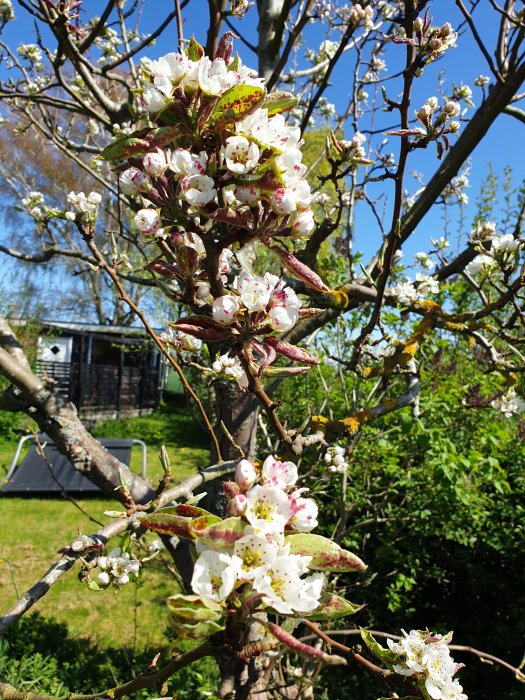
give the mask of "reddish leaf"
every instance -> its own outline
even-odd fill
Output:
[[[193,35],[185,52],[188,58],[192,61],[199,61],[202,56],[204,56],[204,49],[195,39]]]
[[[272,346],[276,351],[276,352],[289,359],[306,364],[313,365],[317,365],[321,362],[315,358],[307,351],[277,338],[273,336],[265,338],[265,344]]]
[[[193,540],[194,536],[190,529],[191,518],[186,518],[181,516],[159,513],[154,514],[139,516],[140,522],[149,529],[162,534],[173,535]]]
[[[229,208],[219,208],[209,215],[210,218],[235,226],[243,228],[250,228],[253,222],[253,216],[249,211],[238,213]]]
[[[312,318],[320,315],[325,312],[325,309],[321,309],[308,307],[310,308],[303,308],[299,309],[299,319],[303,319]]]
[[[244,532],[245,524],[240,517],[231,517],[211,524],[203,517],[193,521],[191,525],[191,529],[193,536],[203,543],[219,550],[227,550],[231,548],[235,542],[243,536]]]
[[[303,281],[311,288],[320,292],[330,292],[329,288],[313,270],[290,253],[276,246],[272,246],[271,250],[277,254],[283,264],[294,276]]]
[[[169,325],[183,332],[208,342],[220,342],[226,340],[231,337],[231,330],[214,322],[211,318],[204,316],[189,316],[191,317],[180,318],[177,322],[169,323]]]
[[[361,559],[351,552],[342,548],[336,543],[322,536],[309,533],[301,533],[297,534],[286,536],[286,543],[291,545],[291,553],[313,557],[308,567],[315,570],[340,572],[347,571],[361,571],[366,569],[367,567]]]

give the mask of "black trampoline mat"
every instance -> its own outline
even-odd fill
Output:
[[[33,496],[58,495],[64,491],[70,494],[91,495],[102,495],[102,491],[87,478],[75,470],[69,459],[60,453],[54,443],[46,436],[40,436],[39,440],[41,444],[47,443],[44,452],[51,468],[38,452],[36,445],[32,445],[28,453],[6,484],[0,490],[0,494],[14,496],[29,495]],[[101,444],[115,457],[129,467],[132,444],[132,439],[100,439]]]

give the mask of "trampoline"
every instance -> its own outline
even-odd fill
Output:
[[[4,481],[4,485],[0,489],[0,494],[7,496],[50,496],[59,495],[65,492],[72,495],[104,495],[100,488],[75,469],[67,457],[61,454],[52,440],[44,434],[38,436],[38,442],[44,446],[45,459],[40,455],[33,435],[24,436],[19,440],[14,457]],[[99,440],[108,451],[125,465],[129,467],[132,445],[137,444],[142,448],[142,477],[146,479],[147,465],[147,448],[143,441],[136,439],[105,438]],[[20,465],[17,466],[24,444],[31,439],[34,443]]]

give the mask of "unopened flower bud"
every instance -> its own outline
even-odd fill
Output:
[[[237,494],[228,504],[228,514],[233,517],[243,515],[246,510],[246,508],[248,501],[247,497],[243,494]]]
[[[443,109],[443,110],[447,116],[452,117],[457,116],[460,112],[460,107],[458,103],[453,101],[448,101],[445,105]]]
[[[237,296],[227,295],[216,298],[212,307],[212,315],[215,322],[225,325],[230,325],[234,320],[234,318],[240,308],[240,304]]]
[[[120,188],[124,194],[133,196],[139,193],[149,191],[151,188],[151,183],[148,176],[143,173],[137,167],[130,167],[121,173],[119,178]]]
[[[153,209],[143,209],[138,212],[134,218],[134,222],[143,235],[150,235],[156,233],[161,227],[161,220],[157,211]]]
[[[235,480],[238,486],[243,490],[250,488],[257,478],[258,475],[257,470],[253,463],[248,460],[242,459],[237,466],[235,474]]]

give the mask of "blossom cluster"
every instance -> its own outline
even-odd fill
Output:
[[[479,226],[474,230],[471,240],[475,240],[480,241],[477,248],[481,252],[465,267],[465,272],[472,277],[488,278],[492,275],[501,271],[508,272],[513,268],[515,263],[517,254],[522,246],[522,242],[511,234],[497,235],[493,226],[488,223],[483,226]],[[486,248],[481,244],[484,242],[490,243],[490,247]]]
[[[66,212],[65,216],[68,221],[79,221],[80,223],[89,224],[94,223],[102,198],[100,194],[96,192],[91,192],[86,196],[84,192],[74,193],[72,190],[67,196],[67,201],[74,210]]]
[[[305,178],[306,167],[302,162],[299,127],[290,126],[281,112],[296,103],[289,95],[281,107],[266,108],[266,94],[262,79],[253,77],[251,71],[225,49],[222,55],[212,60],[205,55],[194,61],[185,53],[171,53],[155,61],[142,61],[143,86],[138,100],[152,120],[161,123],[177,121],[183,129],[172,128],[170,143],[155,145],[141,159],[135,158],[120,176],[120,187],[125,194],[141,197],[144,207],[135,218],[138,229],[146,235],[173,234],[180,230],[180,217],[173,217],[174,207],[208,232],[216,219],[253,233],[264,230],[266,238],[277,235],[298,237],[307,235],[314,227],[310,188]],[[188,140],[188,126],[194,130],[194,139]],[[194,120],[195,108],[202,111]]]
[[[181,352],[194,353],[198,352],[201,349],[202,341],[188,334],[178,330],[170,329],[162,332],[160,336],[161,340],[171,347]]]
[[[100,587],[105,588],[111,585],[116,587],[120,587],[128,583],[130,579],[130,575],[138,576],[140,565],[139,561],[131,558],[129,552],[122,552],[118,546],[107,555],[99,556],[96,560],[96,566],[100,571],[96,578],[96,582]]]
[[[418,273],[415,274],[415,283],[408,279],[398,283],[388,291],[393,295],[401,305],[408,306],[427,297],[431,294],[435,294],[439,293],[439,282],[435,277]]]
[[[248,378],[244,370],[238,357],[232,357],[226,354],[217,356],[217,357],[212,364],[212,369],[216,379],[226,381],[236,381],[240,388],[248,388]]]
[[[455,47],[458,34],[452,28],[451,23],[446,23],[439,27],[432,27],[426,17],[425,18],[417,17],[414,21],[414,32],[417,40],[418,54],[425,57],[429,61],[436,60],[450,48]]]
[[[453,133],[458,133],[460,126],[459,121],[454,120],[460,113],[460,105],[455,101],[449,99],[440,109],[438,97],[433,96],[428,98],[422,106],[415,113],[418,120],[423,125],[424,129],[420,131],[421,136],[427,137],[443,131]]]
[[[200,545],[200,554],[195,564],[191,587],[196,594],[217,603],[222,603],[233,593],[253,593],[258,604],[285,615],[310,612],[318,606],[324,580],[321,573],[308,574],[311,557],[290,552],[290,543],[285,541],[285,532],[310,532],[317,524],[318,505],[312,499],[303,497],[304,489],[296,487],[298,476],[297,466],[291,462],[282,462],[269,455],[259,471],[252,462],[243,459],[237,466],[234,482],[227,483],[224,488],[229,497],[229,511],[232,516],[241,516],[244,524],[242,536],[226,551]]]
[[[348,464],[345,458],[345,450],[342,446],[336,445],[337,446],[329,447],[323,458],[329,472],[334,473],[345,473],[348,468]]]
[[[525,402],[522,398],[518,396],[515,389],[511,387],[502,396],[498,397],[491,401],[491,406],[497,410],[501,411],[505,418],[509,418],[513,415],[525,411]]]
[[[42,58],[42,52],[38,45],[34,44],[19,44],[17,51],[20,56],[24,58],[28,61],[33,64],[37,64],[41,62]]]
[[[242,272],[235,280],[232,286],[234,293],[216,298],[212,307],[213,318],[218,324],[229,325],[244,315],[246,324],[253,326],[257,324],[269,324],[272,329],[278,332],[284,332],[290,330],[298,320],[301,301],[290,287],[285,286],[280,278],[270,273],[266,273],[263,278],[246,272]]]
[[[403,631],[403,637],[398,643],[389,638],[387,642],[388,646],[399,658],[393,666],[393,670],[397,673],[404,676],[416,676],[430,698],[434,700],[467,700],[459,681],[453,677],[462,665],[454,663],[447,645],[450,641],[451,635],[444,637],[420,631],[413,630],[408,634]]]
[[[15,18],[14,11],[11,0],[0,0],[0,22],[5,23]]]
[[[44,218],[47,210],[43,193],[39,191],[29,191],[26,196],[21,199],[21,204],[27,212],[27,213],[38,221]]]

